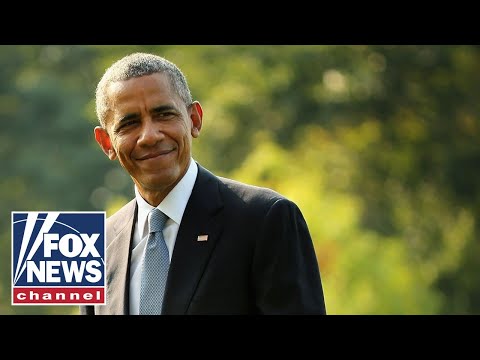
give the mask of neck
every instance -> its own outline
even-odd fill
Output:
[[[138,191],[144,200],[153,207],[157,207],[165,198],[171,191],[181,180],[185,175],[188,170],[190,163],[189,163],[182,173],[176,180],[175,182],[161,187],[156,186],[154,188],[141,185],[136,179],[132,178],[137,187]]]

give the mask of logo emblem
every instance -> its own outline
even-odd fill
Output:
[[[56,212],[52,211],[38,212],[20,212],[14,211],[12,215],[12,305],[88,305],[105,304],[105,212]]]

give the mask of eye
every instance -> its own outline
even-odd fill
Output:
[[[170,119],[176,116],[177,115],[175,112],[171,111],[165,111],[156,113],[155,114],[154,116],[159,119],[166,120]]]
[[[115,131],[118,132],[129,128],[136,124],[139,121],[133,120],[126,120],[128,121],[124,121],[118,125]]]
[[[122,123],[119,128],[120,129],[127,127],[133,124],[133,121],[127,121],[129,122]]]

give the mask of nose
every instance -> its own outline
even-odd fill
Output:
[[[140,135],[138,141],[138,146],[152,146],[162,139],[163,139],[164,135],[159,124],[154,122],[149,118],[143,121]]]

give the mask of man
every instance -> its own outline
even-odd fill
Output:
[[[96,89],[96,109],[100,124],[94,131],[96,141],[111,160],[117,160],[130,175],[135,185],[135,198],[106,220],[107,237],[106,278],[107,289],[106,306],[81,306],[81,314],[326,314],[321,278],[311,238],[303,216],[295,204],[272,190],[252,186],[216,176],[194,161],[191,152],[192,140],[199,136],[202,126],[203,111],[199,101],[193,101],[184,75],[174,64],[161,57],[149,54],[135,53],[121,59],[107,69]]]

